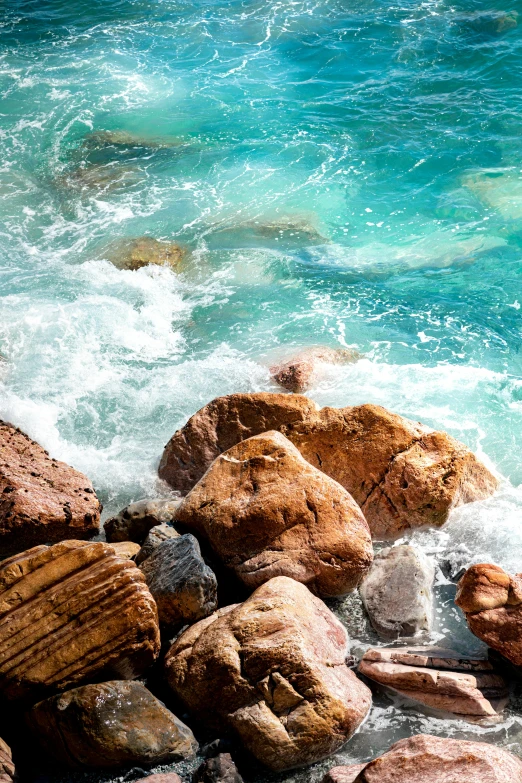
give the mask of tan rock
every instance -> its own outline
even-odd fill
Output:
[[[5,422],[0,422],[0,550],[6,553],[20,551],[34,545],[54,542],[69,538],[81,539],[90,537],[98,532],[101,506],[90,481],[82,474],[71,467],[50,457],[44,449],[17,428]]]
[[[0,783],[12,783],[15,773],[15,767],[12,760],[11,749],[1,738],[0,740]]]
[[[192,488],[219,455],[240,441],[271,429],[279,430],[296,446],[307,461],[342,485],[353,497],[362,509],[374,538],[394,539],[413,528],[443,525],[454,506],[487,497],[496,489],[497,480],[466,447],[443,432],[435,432],[375,405],[364,405],[340,409],[326,408],[319,410],[313,402],[300,395],[259,393],[230,395],[216,399],[196,413],[165,447],[158,474],[176,489],[183,493]]]
[[[323,346],[317,346],[303,350],[290,358],[279,362],[270,368],[270,372],[274,380],[284,388],[291,392],[302,393],[310,387],[319,369],[321,364],[347,364],[355,362],[362,357],[358,352],[352,349],[335,349]]]
[[[50,547],[36,547],[0,563],[0,693],[10,699],[33,698],[68,687],[102,674],[127,679],[140,675],[155,660],[160,648],[157,609],[140,570],[131,561],[118,558],[111,546],[100,542],[65,541]]]
[[[194,715],[209,726],[222,731],[226,726],[236,732],[244,744],[259,760],[274,770],[281,770],[313,762],[334,752],[346,742],[363,720],[371,704],[370,690],[346,667],[347,637],[345,629],[325,605],[303,585],[286,577],[276,577],[260,587],[242,604],[222,609],[191,627],[177,639],[166,656],[166,673],[169,684]]]
[[[141,549],[140,545],[130,541],[121,542],[113,543],[109,544],[116,554],[119,557],[123,559],[134,560]]]
[[[253,589],[275,576],[285,575],[304,583],[321,596],[342,596],[357,586],[370,567],[373,557],[371,536],[366,522],[358,506],[344,488],[309,464],[287,438],[277,431],[270,431],[241,442],[218,457],[204,476],[182,502],[176,513],[176,521],[204,537],[226,566],[232,569],[247,586]]]
[[[148,265],[166,266],[175,271],[180,271],[185,254],[185,250],[177,243],[166,241],[161,241],[148,236],[144,236],[134,239],[122,240],[114,244],[107,252],[108,259],[120,269],[134,271]]]
[[[136,783],[182,783],[181,778],[175,773],[157,773],[138,780]]]

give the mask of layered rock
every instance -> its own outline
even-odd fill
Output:
[[[371,704],[370,690],[346,667],[347,637],[345,629],[325,605],[303,585],[286,577],[276,577],[260,587],[242,604],[224,608],[185,631],[170,648],[165,661],[167,681],[194,715],[210,727],[221,731],[225,728],[232,729],[255,757],[274,770],[281,770],[313,762],[333,752],[346,742],[363,720]]]
[[[127,678],[138,676],[153,662],[159,651],[160,643],[156,605],[146,585],[144,576],[132,561],[119,559],[109,545],[99,542],[64,541],[51,547],[36,547],[0,563],[0,693],[10,699],[26,697],[37,698],[40,694],[69,687],[90,678],[106,675]]]
[[[182,502],[176,513],[176,521],[204,536],[221,559],[250,588],[255,588],[275,576],[286,575],[306,584],[322,597],[344,595],[358,585],[371,565],[373,554],[371,536],[366,522],[358,506],[344,488],[308,463],[292,443],[279,432],[270,431],[241,442],[218,457],[212,464],[204,476]]]
[[[510,753],[489,743],[463,741],[426,735],[417,735],[397,742],[385,754],[365,765],[332,768],[324,779],[324,783],[405,783],[487,783],[522,783],[522,760]]]
[[[135,563],[140,564],[146,560],[163,541],[175,538],[180,535],[174,528],[166,524],[153,526],[147,535],[143,544],[135,558]]]
[[[120,241],[109,248],[107,255],[112,264],[123,270],[136,270],[148,265],[165,266],[175,271],[179,271],[181,267],[185,253],[184,249],[176,243],[167,241],[160,241],[148,236]]]
[[[144,541],[152,528],[162,524],[168,524],[172,522],[177,508],[180,504],[180,500],[143,499],[130,504],[123,509],[115,516],[105,521],[104,526],[105,534],[108,542],[115,542],[132,541],[141,545]]]
[[[137,555],[141,551],[141,547],[137,544],[131,541],[125,541],[123,542],[111,543],[110,545],[118,557],[123,559],[136,560]]]
[[[490,564],[477,564],[468,569],[459,581],[455,601],[465,614],[469,628],[476,636],[517,666],[522,666],[522,574],[511,576],[498,566]]]
[[[243,779],[239,773],[230,753],[221,753],[216,756],[205,761],[195,772],[192,779],[192,783],[243,783]]]
[[[231,395],[215,399],[192,417],[173,437],[164,450],[159,469],[160,476],[176,489],[185,492],[191,489],[220,454],[245,439],[269,430],[278,430],[296,446],[307,461],[342,485],[354,498],[364,513],[374,538],[393,539],[412,528],[443,525],[454,506],[488,497],[496,488],[497,480],[464,445],[442,432],[436,432],[374,405],[365,405],[340,409],[326,408],[319,410],[313,402],[300,395],[258,393]]]
[[[0,783],[12,783],[15,773],[15,767],[12,760],[11,750],[7,744],[0,738]]]
[[[194,756],[198,746],[191,730],[150,693],[140,682],[111,681],[101,684],[86,685],[49,698],[37,704],[27,715],[27,723],[45,748],[60,762],[70,767],[115,767],[132,763],[155,764],[177,761]]]
[[[50,457],[44,449],[17,428],[5,422],[0,422],[0,551],[9,552],[20,551],[31,546],[53,542],[69,538],[85,539],[98,532],[101,506],[90,481],[82,474],[71,467]]]
[[[346,364],[355,362],[361,357],[359,353],[351,349],[335,349],[323,346],[316,346],[301,351],[295,355],[270,367],[270,373],[274,380],[284,388],[293,393],[302,393],[310,387],[321,364]]]
[[[428,631],[431,627],[433,611],[433,594],[432,590],[435,573],[433,562],[426,557],[423,552],[409,545],[403,545],[381,550],[376,556],[370,571],[360,587],[361,596],[372,625],[380,636],[384,638],[412,637],[423,631]]]

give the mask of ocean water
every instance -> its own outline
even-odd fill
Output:
[[[522,6],[510,0],[101,0],[6,0],[0,6],[0,353],[0,414],[92,479],[109,515],[133,499],[165,493],[155,474],[162,448],[177,427],[214,396],[239,391],[276,390],[267,371],[273,353],[307,345],[353,346],[365,356],[357,365],[325,367],[309,395],[320,404],[343,405],[374,402],[453,434],[478,452],[503,478],[495,498],[457,510],[443,531],[417,533],[413,540],[440,561],[494,561],[513,571],[522,571],[522,364],[521,341],[522,273]],[[364,727],[336,760],[365,759],[386,749],[392,741],[418,730],[453,736],[479,736],[522,752],[522,722],[514,710],[500,727],[482,729],[401,708],[381,695]],[[145,235],[181,243],[189,257],[180,275],[161,267],[121,272],[106,259],[111,242]],[[436,627],[432,638],[470,650],[477,646],[452,603],[452,588],[439,570]],[[353,597],[337,607],[359,649],[373,640]],[[102,143],[104,131],[131,133],[133,144],[116,147]],[[324,764],[302,775],[317,780]]]

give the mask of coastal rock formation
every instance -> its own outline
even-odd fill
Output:
[[[179,533],[172,527],[166,524],[153,526],[149,532],[135,559],[136,564],[140,564],[150,556],[160,543],[166,540],[178,537]]]
[[[112,543],[110,545],[118,557],[124,559],[135,560],[137,555],[141,550],[140,545],[130,541],[126,541],[122,542]]]
[[[148,236],[144,236],[134,239],[122,240],[112,245],[107,251],[107,258],[118,268],[124,270],[130,270],[134,271],[148,265],[166,266],[175,271],[179,271],[185,255],[184,249],[174,242],[160,241]]]
[[[12,760],[11,750],[7,744],[0,738],[0,783],[12,783],[15,773],[15,767]]]
[[[212,570],[207,566],[202,558],[198,542],[192,535],[188,534],[161,542],[147,559],[142,563],[141,568],[151,592],[157,604],[160,624],[171,629],[186,624],[191,624],[211,614],[217,607],[217,580]]]
[[[165,659],[167,681],[194,715],[210,727],[222,731],[226,726],[236,733],[250,752],[271,769],[280,770],[311,763],[332,753],[346,742],[364,719],[371,705],[370,691],[345,664],[348,642],[345,629],[328,608],[303,585],[286,577],[276,577],[260,587],[242,604],[226,607],[188,629],[173,644]]]
[[[452,713],[473,721],[497,719],[507,703],[509,694],[507,684],[503,677],[494,671],[488,660],[463,659],[445,650],[397,648],[393,649],[380,648],[367,650],[359,666],[359,673],[380,684],[389,687],[407,697],[430,707]]]
[[[177,761],[195,756],[198,745],[190,729],[184,724],[147,690],[140,682],[111,681],[101,684],[86,685],[49,698],[37,704],[27,715],[27,723],[45,748],[60,762],[70,767],[91,767],[106,768],[135,763],[156,764]]]
[[[132,561],[119,559],[109,545],[99,542],[64,541],[51,547],[36,547],[0,563],[0,694],[10,699],[46,695],[50,691],[57,691],[102,674],[128,679],[139,675],[152,663],[159,652],[160,643],[156,605],[146,585],[144,576]]]
[[[270,374],[277,383],[289,391],[295,393],[302,393],[309,388],[321,363],[332,364],[350,364],[361,358],[360,354],[352,349],[335,349],[327,347],[316,346],[302,351],[293,356],[270,367]]]
[[[10,423],[0,422],[0,551],[9,552],[20,551],[31,546],[59,541],[68,538],[88,538],[98,532],[101,506],[90,481],[82,474],[66,464],[50,457],[47,451]]]
[[[165,448],[158,472],[172,487],[182,492],[190,490],[220,454],[242,440],[272,429],[280,431],[296,446],[307,461],[342,485],[361,507],[375,539],[394,539],[413,528],[428,526],[440,527],[445,522],[451,509],[458,505],[487,497],[496,489],[497,480],[465,446],[444,433],[431,430],[375,405],[364,405],[339,409],[319,408],[304,396],[265,393],[231,395],[215,399],[194,415],[172,438]]]
[[[239,773],[230,753],[221,753],[216,756],[207,760],[197,769],[192,778],[192,783],[243,783],[243,779]]]
[[[332,768],[323,780],[323,783],[385,783],[457,783],[522,783],[522,761],[514,755],[496,746],[486,743],[457,740],[426,735],[416,735],[397,742],[382,756],[364,765]]]
[[[464,612],[470,631],[517,666],[522,666],[522,575],[509,576],[502,568],[491,564],[477,564],[468,569],[459,581],[455,602]]]
[[[181,500],[144,499],[130,504],[123,509],[115,516],[105,521],[104,526],[105,534],[108,542],[132,541],[141,545],[152,528],[161,524],[171,523]]]
[[[360,587],[361,596],[372,625],[382,638],[412,637],[424,630],[428,631],[431,627],[433,611],[433,594],[432,589],[435,573],[434,564],[419,550],[407,544],[381,550],[376,556],[370,571]]]
[[[176,521],[204,536],[221,559],[249,588],[254,589],[275,576],[285,575],[304,583],[322,597],[343,595],[356,587],[369,569],[373,556],[371,536],[366,522],[358,506],[343,487],[305,461],[294,445],[279,432],[269,431],[242,441],[218,457],[204,476],[182,502],[176,513]]]

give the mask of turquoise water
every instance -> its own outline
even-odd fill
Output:
[[[17,424],[54,453],[90,475],[109,512],[131,500],[165,490],[156,483],[156,468],[164,443],[186,418],[215,396],[236,391],[275,390],[268,373],[271,352],[284,346],[315,344],[355,346],[366,357],[356,365],[326,368],[309,395],[322,404],[344,405],[372,401],[450,432],[478,451],[506,480],[495,499],[457,511],[444,532],[416,537],[428,552],[446,553],[462,547],[475,559],[492,558],[510,568],[522,571],[522,369],[520,313],[522,302],[522,8],[516,2],[336,0],[189,0],[185,2],[141,0],[6,0],[0,25],[0,180],[1,284],[0,350],[3,355],[0,415]],[[109,242],[145,234],[182,243],[191,253],[183,274],[157,268],[120,272],[103,257]],[[139,139],[129,147],[111,148],[95,143],[98,131],[124,131]],[[438,632],[449,633],[443,619]]]

